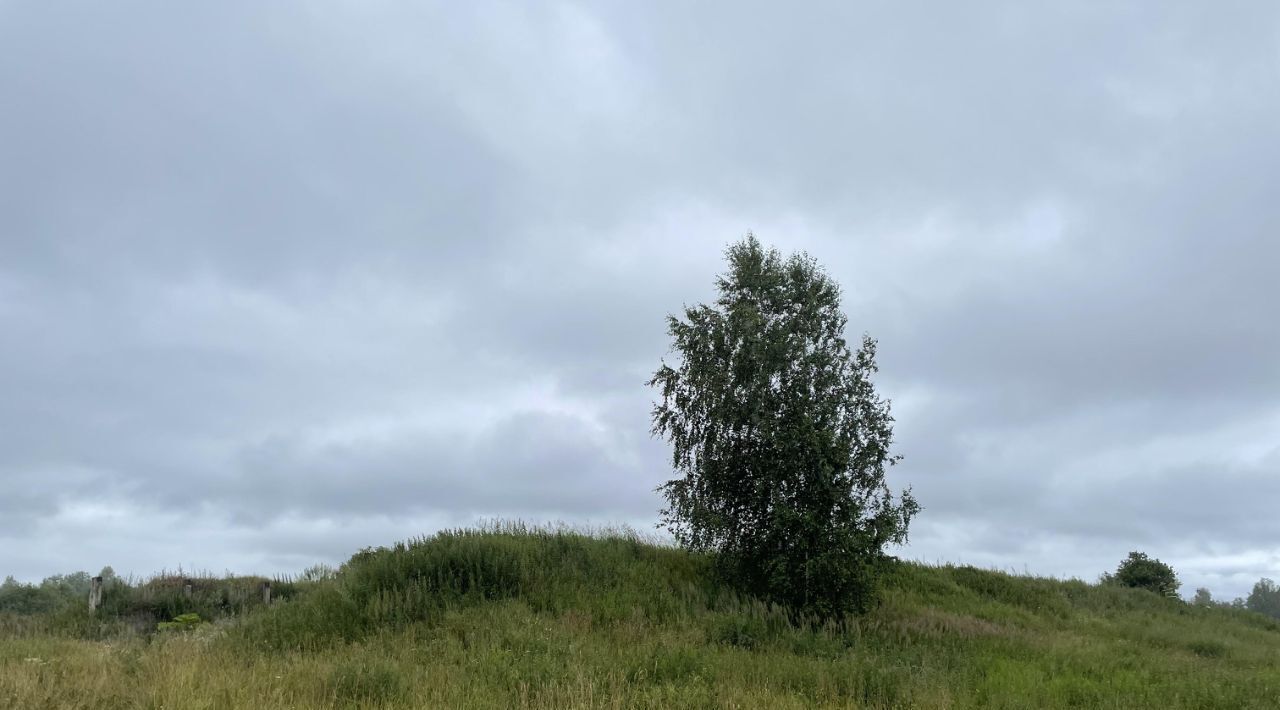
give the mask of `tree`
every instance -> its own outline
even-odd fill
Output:
[[[1262,578],[1255,584],[1245,602],[1245,606],[1250,610],[1275,617],[1280,618],[1280,587],[1275,582],[1268,578]]]
[[[55,574],[45,578],[40,584],[40,588],[61,597],[69,599],[87,597],[90,589],[90,575],[82,570],[74,573],[64,574]]]
[[[839,286],[806,254],[783,257],[750,235],[727,249],[728,273],[717,278],[718,297],[714,304],[684,308],[685,320],[668,316],[668,331],[680,360],[673,368],[664,361],[648,384],[662,393],[652,412],[653,434],[670,440],[676,477],[658,488],[666,500],[662,523],[688,548],[715,552],[720,573],[746,592],[825,617],[865,609],[873,599],[875,577],[887,560],[885,546],[906,541],[909,522],[920,508],[907,489],[896,500],[886,485],[885,470],[899,459],[890,454],[893,420],[888,402],[877,395],[870,376],[876,372],[876,342],[865,334],[856,353],[846,344]]]
[[[11,576],[7,576],[0,586],[0,612],[10,612],[24,614],[32,614],[50,612],[58,606],[59,598],[52,590],[31,584],[26,584],[19,582]]]
[[[1208,607],[1214,605],[1214,600],[1213,600],[1209,589],[1202,587],[1196,589],[1194,597],[1192,601],[1193,605],[1203,607]]]
[[[1174,597],[1180,584],[1172,567],[1141,552],[1133,551],[1121,562],[1114,575],[1104,575],[1103,582],[1136,588],[1147,589],[1162,596]]]

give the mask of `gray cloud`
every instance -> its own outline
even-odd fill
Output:
[[[843,285],[852,328],[881,338],[882,389],[895,400],[903,464],[894,471],[927,505],[906,555],[1092,578],[1136,547],[1166,559],[1223,597],[1244,593],[1258,576],[1280,574],[1274,517],[1280,338],[1273,316],[1280,208],[1269,192],[1280,179],[1280,14],[1266,3],[1113,5],[979,3],[962,7],[818,3],[801,8],[709,3],[420,6],[390,2],[318,10],[298,4],[223,3],[205,8],[148,3],[15,3],[0,13],[0,212],[0,570],[30,577],[106,563],[143,573],[178,564],[283,570],[490,514],[649,525],[659,504],[651,489],[669,475],[663,444],[648,439],[646,376],[666,350],[663,315],[709,297],[723,246],[750,228],[780,248],[810,250]],[[90,528],[97,541],[53,568],[49,557]]]

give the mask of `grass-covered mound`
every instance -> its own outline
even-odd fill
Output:
[[[785,610],[738,597],[713,582],[708,559],[620,533],[593,534],[512,526],[446,533],[389,548],[359,552],[331,579],[297,584],[294,598],[188,631],[167,631],[95,642],[26,629],[0,641],[0,707],[48,708],[433,707],[897,707],[945,708],[1112,707],[1274,708],[1280,703],[1280,626],[1272,620],[1242,611],[1199,608],[1137,590],[1009,575],[966,567],[898,564],[884,581],[882,605],[866,616],[823,623],[794,618]]]
[[[730,592],[714,586],[707,558],[648,542],[629,531],[602,531],[591,534],[571,530],[528,527],[520,524],[501,524],[482,529],[449,531],[386,548],[368,549],[355,554],[332,581],[310,590],[294,604],[278,606],[248,618],[233,634],[248,643],[275,649],[309,649],[362,638],[372,632],[413,626],[430,627],[440,623],[452,612],[501,601],[514,601],[541,615],[577,614],[594,625],[609,626],[638,617],[659,624],[686,622],[705,611],[713,597],[733,598]]]

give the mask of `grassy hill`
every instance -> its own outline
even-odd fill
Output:
[[[711,582],[707,559],[620,533],[591,534],[516,526],[446,533],[355,555],[334,578],[288,584],[286,598],[267,606],[232,603],[253,596],[229,594],[202,579],[202,595],[157,594],[140,607],[135,588],[118,590],[117,610],[92,616],[79,605],[46,615],[0,617],[0,708],[47,708],[711,707],[1031,708],[1280,708],[1280,623],[1249,612],[1197,607],[1137,590],[1011,575],[966,567],[898,564],[886,580],[882,604],[870,614],[838,623],[815,624],[790,620],[784,610],[737,596]],[[193,612],[216,621],[181,630],[141,631],[139,608],[168,615]]]

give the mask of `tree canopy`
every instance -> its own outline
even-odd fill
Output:
[[[1262,578],[1255,584],[1245,602],[1248,609],[1274,617],[1280,618],[1280,587],[1272,580],[1268,578]]]
[[[899,459],[890,453],[893,420],[888,401],[878,395],[871,379],[876,370],[876,341],[864,335],[856,352],[845,341],[846,316],[840,311],[840,288],[810,257],[801,253],[786,258],[749,235],[727,249],[728,272],[716,279],[719,296],[714,304],[685,307],[683,319],[670,315],[667,328],[679,361],[674,366],[663,362],[649,383],[662,394],[652,413],[653,431],[671,442],[673,466],[679,475],[659,488],[667,502],[662,521],[683,545],[716,552],[721,572],[748,592],[824,616],[864,608],[872,600],[875,575],[886,559],[885,546],[905,541],[910,521],[920,508],[908,490],[895,499],[886,482],[886,469]]]

